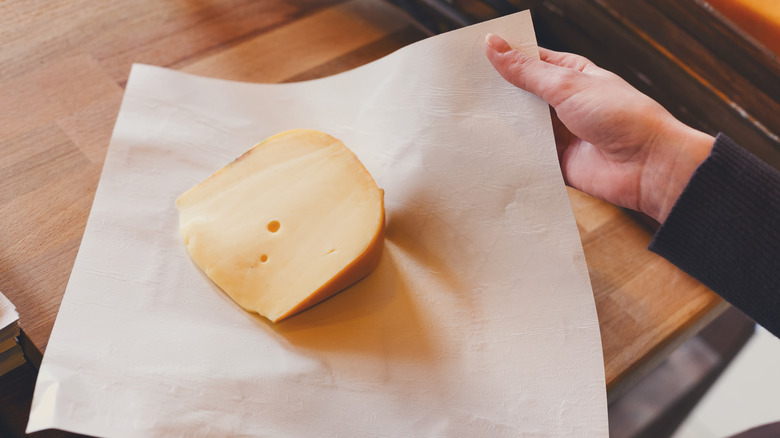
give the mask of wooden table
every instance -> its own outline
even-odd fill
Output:
[[[322,77],[362,65],[428,36],[427,31],[382,0],[245,0],[219,1],[149,0],[109,2],[24,0],[8,0],[0,5],[0,290],[18,307],[21,325],[34,344],[44,353],[81,240],[132,62],[150,63],[207,76],[255,82],[287,82]],[[661,360],[672,349],[726,306],[717,296],[645,248],[652,236],[642,222],[616,208],[570,189],[570,195],[590,271],[601,328],[607,386],[611,398]]]

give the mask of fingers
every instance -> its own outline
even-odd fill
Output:
[[[507,81],[520,88],[538,95],[540,94],[539,86],[544,75],[541,70],[544,68],[544,63],[513,49],[505,40],[498,36],[493,34],[487,34],[486,41],[485,51],[488,58],[496,69]]]
[[[577,91],[571,86],[575,85],[574,79],[571,74],[574,70],[534,58],[512,48],[504,39],[490,33],[486,38],[485,52],[488,58],[496,69],[507,81],[520,88],[530,92],[542,98],[553,106],[569,96],[565,95]],[[545,51],[544,56],[554,58],[558,61],[568,63],[579,63],[583,65],[581,60],[575,58],[561,57],[556,54],[559,52]]]
[[[498,53],[505,53],[511,51],[512,47],[502,38],[494,34],[490,33],[486,35],[485,42],[490,49]]]
[[[589,68],[597,67],[589,60],[582,56],[570,53],[559,52],[540,47],[539,50],[541,60],[545,62],[568,68],[582,72]]]

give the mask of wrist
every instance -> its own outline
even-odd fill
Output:
[[[653,146],[640,183],[643,203],[640,207],[642,211],[655,219],[660,223],[664,222],[696,170],[699,166],[709,155],[714,142],[714,137],[689,127],[675,120],[674,125],[663,134],[657,137]]]

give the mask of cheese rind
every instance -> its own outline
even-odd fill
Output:
[[[384,219],[383,193],[357,158],[341,141],[318,131],[292,129],[270,137],[177,199],[181,234],[190,257],[213,282],[242,307],[277,322],[309,307],[348,287],[373,271],[379,263],[384,241]]]

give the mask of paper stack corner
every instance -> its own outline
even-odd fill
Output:
[[[14,305],[0,292],[0,377],[22,365],[26,362],[25,356],[18,339],[21,333],[18,321],[19,317]]]

